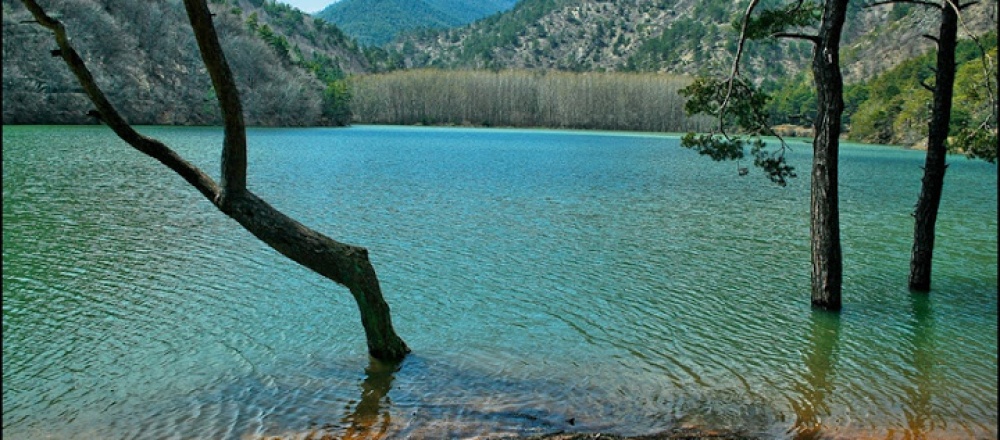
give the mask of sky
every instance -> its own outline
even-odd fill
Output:
[[[318,12],[327,6],[338,1],[336,0],[278,0],[279,2],[288,4],[306,13],[313,13]]]

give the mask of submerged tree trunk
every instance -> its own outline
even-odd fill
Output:
[[[938,45],[932,114],[929,126],[928,143],[921,189],[914,211],[915,222],[913,243],[910,266],[909,288],[916,291],[929,291],[931,284],[932,260],[935,237],[935,227],[942,194],[944,179],[947,166],[946,161],[947,150],[946,145],[950,122],[955,78],[955,52],[957,43],[958,7],[952,0],[945,0],[942,11]]]
[[[841,306],[842,276],[842,256],[840,238],[838,185],[838,170],[839,138],[841,131],[841,119],[844,107],[843,98],[843,81],[839,65],[839,44],[846,15],[848,0],[828,0],[825,5],[814,54],[812,66],[817,93],[818,114],[814,123],[815,133],[813,163],[811,177],[811,250],[812,270],[811,274],[812,302],[813,306],[829,310],[839,310]]]
[[[221,185],[159,141],[139,134],[117,111],[97,84],[83,60],[72,46],[62,23],[46,14],[35,0],[21,0],[39,23],[53,32],[60,50],[53,53],[62,57],[73,72],[96,108],[99,116],[119,137],[138,150],[156,159],[180,175],[222,211],[268,245],[289,258],[331,280],[348,288],[357,302],[366,334],[369,353],[375,358],[388,361],[400,361],[410,350],[393,329],[389,307],[383,299],[378,281],[365,249],[337,242],[303,225],[280,212],[246,189],[246,136],[239,95],[233,77],[218,40],[209,9],[204,0],[188,0],[184,1],[204,62],[211,77],[222,112],[225,125]]]
[[[348,287],[360,311],[362,324],[366,334],[369,353],[377,359],[392,361],[402,359],[409,350],[393,329],[389,307],[383,298],[378,280],[366,249],[337,242],[307,227],[285,215],[250,192],[246,191],[238,195],[228,195],[220,209],[261,240],[285,256],[331,280]]]

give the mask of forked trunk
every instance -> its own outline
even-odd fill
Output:
[[[82,58],[73,47],[62,23],[48,15],[35,0],[22,0],[39,24],[51,30],[60,48],[58,52],[80,82],[100,117],[119,137],[138,150],[159,161],[181,176],[221,210],[275,250],[304,266],[349,289],[357,303],[366,335],[369,353],[375,358],[386,361],[399,361],[410,351],[393,329],[389,308],[383,298],[378,281],[365,249],[337,242],[303,225],[280,212],[246,189],[246,137],[241,105],[236,85],[218,40],[208,7],[204,0],[185,0],[185,4],[203,60],[210,75],[223,114],[225,134],[223,147],[221,185],[161,142],[138,133],[117,111],[97,84]]]

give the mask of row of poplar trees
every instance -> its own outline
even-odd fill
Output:
[[[420,69],[352,77],[351,82],[352,109],[356,120],[366,123],[404,125],[461,125],[517,127],[537,127],[660,132],[702,131],[711,128],[712,118],[688,115],[683,110],[684,98],[678,92],[691,83],[690,77],[650,73],[632,73],[517,71],[471,71]]]

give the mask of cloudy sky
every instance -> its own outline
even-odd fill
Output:
[[[280,2],[285,3],[297,8],[306,13],[314,13],[320,11],[330,4],[335,3],[337,0],[279,0]]]

